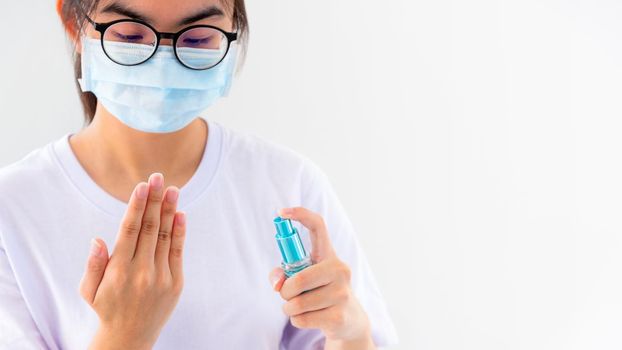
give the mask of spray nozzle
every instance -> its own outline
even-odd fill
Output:
[[[282,256],[282,265],[286,276],[290,276],[312,264],[306,252],[297,229],[293,227],[290,219],[286,219],[278,216],[273,221],[277,232],[275,236],[280,251]]]
[[[278,216],[273,221],[275,225],[277,233],[277,237],[287,237],[292,235],[296,233],[297,232],[296,228],[293,227],[290,219],[285,219],[279,216]]]

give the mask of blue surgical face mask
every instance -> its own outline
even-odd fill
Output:
[[[133,66],[126,66],[115,63],[107,57],[103,50],[99,39],[82,38],[82,77],[78,80],[83,92],[90,91],[94,93],[100,103],[113,115],[128,126],[146,132],[156,132],[163,133],[176,131],[183,128],[221,97],[228,95],[237,57],[237,43],[232,42],[228,53],[220,63],[208,70],[193,70],[182,65],[176,58],[172,46],[160,45],[153,57],[141,64]],[[128,50],[128,43],[117,43],[115,47],[106,50],[119,50],[118,53],[131,52],[135,49]],[[196,57],[204,60],[206,57]],[[206,55],[213,54],[207,51]]]

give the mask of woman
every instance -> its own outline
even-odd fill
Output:
[[[285,348],[370,349],[396,342],[395,332],[352,227],[325,174],[309,159],[290,150],[248,134],[235,132],[198,115],[228,92],[236,62],[238,42],[246,43],[248,28],[243,0],[189,0],[185,2],[121,0],[58,0],[58,10],[75,48],[76,76],[88,126],[39,148],[0,172],[0,348],[101,349],[266,349]],[[278,214],[306,231],[302,241],[310,247],[313,264],[287,279],[279,265],[281,260],[274,236],[273,218]]]

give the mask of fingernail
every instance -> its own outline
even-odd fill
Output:
[[[184,212],[179,212],[177,218],[177,223],[182,226],[184,226],[186,223],[186,216]]]
[[[149,178],[149,185],[155,189],[159,189],[162,187],[163,183],[163,175],[160,173],[153,173]]]
[[[177,201],[179,194],[179,192],[177,188],[169,188],[166,195],[166,199],[169,203],[173,204]]]
[[[288,216],[292,214],[293,213],[293,209],[291,208],[284,208],[280,210],[280,215],[283,216]]]
[[[269,277],[273,290],[277,289],[276,288],[276,286],[279,281],[281,276],[278,270],[276,270],[271,272]]]
[[[100,256],[102,252],[102,247],[100,243],[95,239],[92,239],[91,241],[90,254],[92,256]]]
[[[136,189],[136,194],[137,198],[142,199],[143,199],[147,198],[148,192],[148,186],[144,183],[140,183]]]

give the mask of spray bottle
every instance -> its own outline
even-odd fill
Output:
[[[275,237],[282,256],[282,267],[286,276],[290,277],[312,264],[311,260],[305,250],[297,229],[293,227],[290,219],[285,219],[278,216],[273,221],[275,225],[277,233]]]

